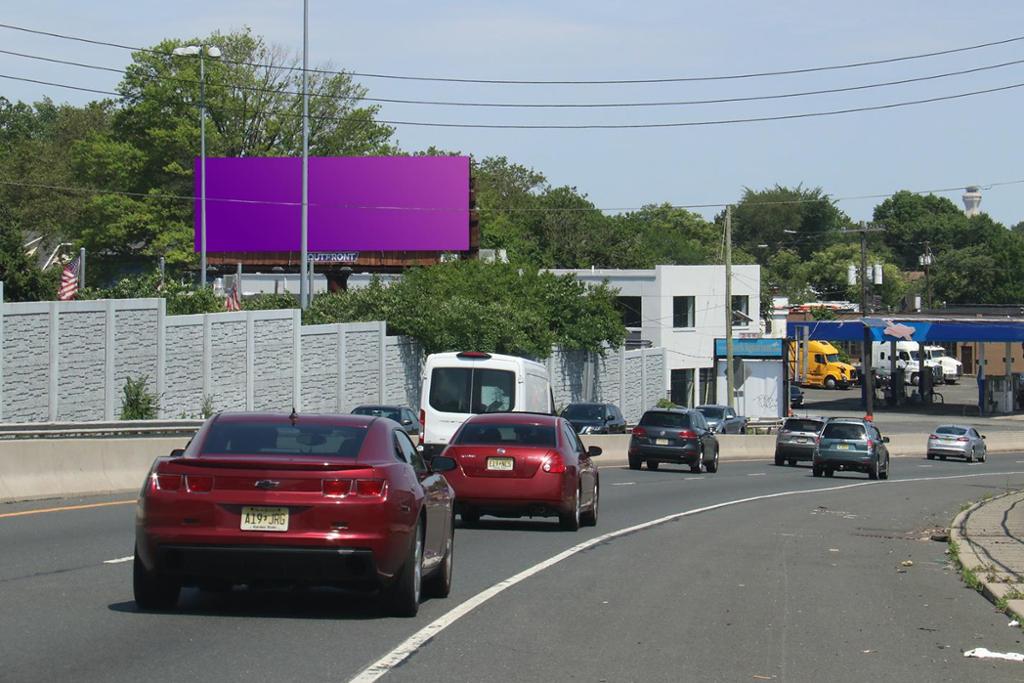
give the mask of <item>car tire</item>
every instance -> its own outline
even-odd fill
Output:
[[[940,455],[939,458],[941,461],[945,461],[947,458],[947,456],[945,455]]]
[[[783,466],[784,462],[785,462],[783,456],[777,453],[776,452],[774,459],[774,464],[777,466]]]
[[[910,376],[910,384],[915,386],[918,385],[918,380],[919,378],[918,373],[912,373]]]
[[[788,460],[788,465],[792,467],[795,467],[797,464],[797,460],[795,459],[792,459]]]
[[[640,470],[642,465],[642,460],[633,456],[629,456],[628,463],[629,461],[629,469],[634,470]]]
[[[700,473],[703,471],[704,453],[703,449],[702,449],[695,463],[690,466],[690,473]]]
[[[581,524],[584,526],[596,526],[597,524],[599,508],[599,486],[595,485],[593,503],[590,510],[581,513]]]
[[[831,468],[825,468],[824,473],[825,477],[830,478],[834,477],[834,470]]]
[[[971,451],[966,454],[965,459],[967,463],[973,463],[975,460],[975,453],[973,449]]]
[[[817,466],[813,466],[812,469],[812,475],[817,478],[819,478],[823,476],[823,472],[822,468]]]
[[[169,610],[175,607],[179,598],[181,587],[181,581],[147,570],[141,561],[136,550],[134,554],[133,565],[133,589],[135,602],[141,610]]]
[[[580,493],[577,488],[574,498],[571,511],[559,514],[559,524],[562,530],[575,532],[580,528],[581,522],[581,512]]]
[[[647,462],[647,466],[649,470],[658,470],[660,463],[657,461],[648,460]]]
[[[388,597],[390,611],[393,616],[408,618],[415,617],[418,612],[422,589],[422,573],[423,529],[421,523],[417,523],[413,531],[413,538],[408,556],[402,566],[395,581],[390,588]]]
[[[468,507],[461,510],[460,516],[464,527],[474,527],[478,525],[480,520],[480,513],[478,509]]]
[[[712,474],[717,473],[719,465],[719,452],[716,447],[712,461],[706,464],[706,471]]]
[[[876,459],[871,466],[868,472],[868,478],[871,480],[879,480],[879,465]]]
[[[886,467],[878,473],[881,480],[889,480],[889,464],[887,461]]]
[[[423,594],[430,598],[447,598],[450,594],[453,572],[454,538],[454,517],[452,518],[445,553],[440,566],[437,570],[423,581],[422,590]]]
[[[835,390],[837,386],[837,383],[834,377],[830,376],[825,378],[824,384],[825,388],[831,390]]]
[[[935,457],[934,454],[928,453],[925,457],[929,460],[934,460]]]

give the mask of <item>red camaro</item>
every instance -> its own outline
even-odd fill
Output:
[[[456,465],[448,458],[435,458],[428,468],[401,426],[391,420],[369,416],[230,413],[209,418],[186,448],[156,459],[137,502],[134,595],[140,608],[172,608],[183,585],[224,588],[237,584],[310,584],[383,589],[394,614],[406,616],[416,615],[421,593],[444,598],[450,590],[453,552],[453,490],[439,472]]]
[[[443,454],[457,462],[457,467],[444,474],[455,490],[458,509],[465,525],[478,523],[481,513],[503,517],[540,516],[558,516],[562,528],[575,531],[582,525],[595,525],[597,521],[599,494],[598,470],[590,459],[602,453],[598,447],[585,448],[568,421],[560,417],[520,412],[476,415],[466,420],[453,437]]]

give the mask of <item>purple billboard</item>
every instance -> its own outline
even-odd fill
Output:
[[[309,252],[355,251],[461,251],[469,249],[469,157],[310,157],[309,164],[308,248]],[[284,252],[300,250],[301,210],[301,158],[207,158],[207,252]],[[195,250],[200,251],[200,170],[198,158],[195,162]]]

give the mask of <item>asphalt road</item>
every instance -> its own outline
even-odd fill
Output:
[[[451,623],[382,680],[518,681],[523,680],[637,681],[720,680],[857,681],[1022,680],[1024,665],[963,658],[962,651],[980,646],[997,651],[1024,652],[1024,634],[979,595],[965,588],[947,561],[944,544],[925,540],[928,528],[947,525],[962,503],[1010,488],[1024,488],[1024,455],[993,455],[986,464],[894,459],[892,481],[871,483],[861,476],[813,479],[808,468],[778,468],[763,462],[724,463],[716,476],[669,469],[636,472],[610,467],[603,469],[600,525],[575,534],[558,531],[553,521],[496,521],[456,532],[456,579],[451,598],[426,602],[415,620],[383,617],[372,599],[334,591],[239,591],[217,596],[185,591],[178,613],[137,613],[131,596],[131,562],[109,563],[132,553],[132,504],[43,512],[48,507],[115,501],[129,497],[0,506],[0,681],[349,680],[432,622],[496,584],[588,539],[677,513],[726,504],[597,543],[510,586]]]

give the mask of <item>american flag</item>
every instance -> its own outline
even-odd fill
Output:
[[[232,287],[225,300],[225,307],[227,311],[241,311],[241,305],[237,282]]]
[[[77,293],[78,289],[78,278],[80,266],[80,257],[77,257],[65,265],[61,278],[61,282],[58,292],[58,300],[65,301],[73,299]]]

